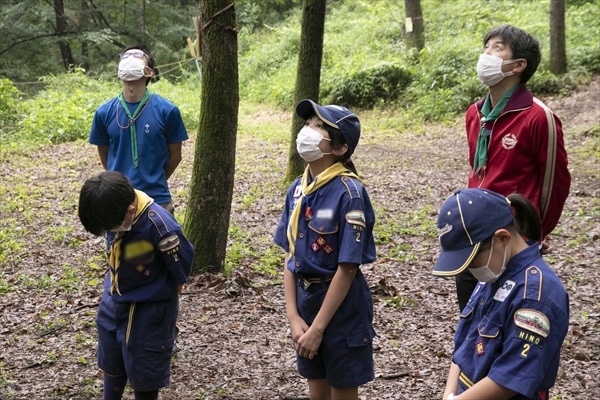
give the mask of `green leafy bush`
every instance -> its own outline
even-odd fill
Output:
[[[0,124],[2,124],[13,121],[16,117],[17,105],[19,95],[19,91],[13,84],[11,80],[4,78],[0,78]]]
[[[41,144],[66,142],[87,138],[95,110],[101,104],[117,93],[117,88],[101,81],[90,79],[84,75],[80,69],[72,73],[43,78],[48,87],[33,98],[22,103],[22,113],[18,126],[17,136],[27,141]]]
[[[409,71],[393,63],[385,62],[360,71],[350,76],[334,79],[329,83],[330,87],[325,86],[322,92],[322,96],[324,103],[329,103],[342,104],[348,107],[370,108],[379,102],[394,100],[398,98],[404,88],[406,88],[411,81],[412,75]]]

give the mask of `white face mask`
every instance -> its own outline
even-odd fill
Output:
[[[494,241],[494,237],[492,237],[492,243],[488,260],[486,265],[482,267],[473,268],[469,268],[469,270],[476,279],[480,282],[485,282],[492,283],[496,282],[506,269],[506,259],[507,247],[504,248],[504,256],[501,269],[499,273],[495,274],[490,270],[489,265],[492,257]]]
[[[118,77],[123,81],[135,81],[140,79],[145,76],[145,63],[142,59],[131,56],[121,60],[119,63],[118,73]]]
[[[318,146],[322,140],[332,141],[331,139],[325,138],[317,131],[305,125],[299,132],[296,141],[298,154],[307,162],[315,161],[330,153],[322,153]]]
[[[503,60],[502,58],[482,53],[479,58],[477,65],[477,71],[478,77],[483,84],[489,87],[493,86],[500,82],[505,77],[514,75],[513,71],[505,72],[502,71],[502,66],[506,64],[514,63],[523,59],[509,60]]]

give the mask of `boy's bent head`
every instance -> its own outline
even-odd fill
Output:
[[[526,83],[536,71],[541,59],[541,52],[538,40],[525,31],[519,28],[505,24],[491,29],[484,37],[483,42],[484,46],[493,38],[497,37],[501,38],[505,45],[510,47],[512,51],[512,60],[523,59],[527,60],[527,65],[521,74],[521,82]]]
[[[135,200],[135,191],[128,178],[120,172],[112,171],[107,171],[99,174],[86,180],[80,192],[78,211],[79,218],[86,231],[98,236],[122,224],[129,207]]]

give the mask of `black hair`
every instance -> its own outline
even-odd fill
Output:
[[[511,206],[514,210],[514,220],[504,228],[513,234],[522,236],[527,240],[533,240],[537,241],[542,239],[542,223],[538,211],[528,199],[522,195],[517,193],[513,193],[507,197],[511,204]],[[489,248],[491,244],[492,237],[491,237],[483,241],[479,251]]]
[[[340,130],[336,129],[332,127],[327,124],[324,124],[324,127],[327,131],[331,140],[330,144],[333,150],[339,150],[345,145],[347,145],[347,142]],[[342,162],[344,166],[350,170],[355,174],[358,175],[355,165],[351,159],[351,155],[350,151],[346,151],[343,155],[339,157],[338,162]]]
[[[120,172],[114,171],[105,171],[86,180],[80,191],[78,210],[79,219],[86,230],[94,235],[99,236],[123,223],[125,217],[129,206],[135,201],[135,191],[128,178]]]
[[[504,24],[497,27],[493,28],[485,34],[483,41],[484,47],[489,40],[495,37],[500,37],[505,44],[511,48],[513,54],[512,59],[525,59],[528,63],[521,75],[521,82],[526,83],[536,71],[541,59],[541,53],[539,41],[524,30],[507,24]]]
[[[153,71],[153,77],[146,79],[146,87],[150,81],[154,82],[158,82],[160,79],[160,75],[158,67],[156,65],[154,58],[150,52],[145,46],[138,44],[136,45],[132,45],[125,47],[122,51],[122,54],[130,50],[135,49],[140,50],[146,54],[147,63],[149,68]]]

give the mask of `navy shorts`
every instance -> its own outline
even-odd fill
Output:
[[[115,303],[110,295],[104,294],[97,314],[98,342],[97,361],[99,368],[109,375],[116,376],[127,375],[131,387],[136,391],[153,391],[169,385],[170,373],[170,365],[174,340],[175,325],[178,313],[178,298],[163,301],[144,303]]]
[[[312,360],[307,358],[296,355],[299,374],[308,379],[326,379],[329,385],[335,388],[348,388],[360,386],[374,379],[374,368],[372,342],[375,332],[372,326],[373,314],[372,296],[365,278],[359,270],[350,287],[349,292],[330,322],[324,332],[322,341],[316,356]],[[328,289],[328,283],[314,284],[305,289],[301,281],[297,283],[297,306],[300,315],[310,327],[322,304]]]

